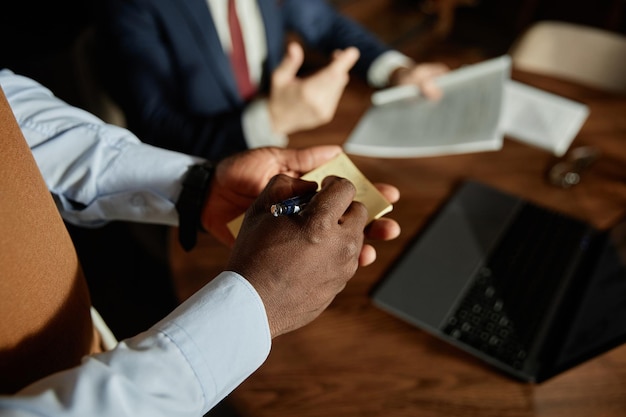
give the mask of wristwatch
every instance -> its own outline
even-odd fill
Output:
[[[190,166],[183,181],[182,190],[176,204],[176,208],[179,215],[179,242],[185,251],[189,251],[195,247],[197,240],[197,235],[198,231],[204,231],[201,222],[201,214],[210,186],[212,177],[216,166],[210,161],[207,161],[203,163]]]

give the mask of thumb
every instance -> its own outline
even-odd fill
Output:
[[[296,42],[289,42],[285,56],[279,66],[274,71],[272,75],[272,83],[275,85],[284,85],[294,79],[304,60],[304,52],[301,45]]]
[[[342,153],[342,147],[335,145],[319,145],[300,149],[282,149],[277,156],[278,162],[285,168],[282,172],[288,175],[299,176],[312,170],[319,167]]]

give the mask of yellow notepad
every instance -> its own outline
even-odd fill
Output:
[[[325,164],[300,177],[305,180],[318,182],[318,190],[321,183],[326,176],[333,175],[348,179],[353,183],[356,188],[356,195],[354,200],[363,203],[366,207],[369,214],[368,223],[390,212],[393,207],[378,190],[362,173],[354,164],[344,152]],[[244,215],[242,215],[228,223],[228,227],[232,234],[236,237],[243,221]]]

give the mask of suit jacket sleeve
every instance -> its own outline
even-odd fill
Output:
[[[368,70],[373,61],[383,53],[392,49],[383,43],[380,39],[357,22],[342,14],[324,0],[283,0],[283,14],[286,28],[299,34],[307,45],[329,55],[336,49],[344,49],[351,46],[355,46],[360,50],[361,57],[353,69],[358,75],[365,78]]]

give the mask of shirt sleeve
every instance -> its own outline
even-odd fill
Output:
[[[368,70],[367,75],[368,83],[372,86],[378,88],[388,87],[391,75],[396,68],[405,67],[410,68],[415,64],[412,59],[397,51],[392,50],[384,53],[374,60]]]
[[[197,163],[202,159],[159,148],[143,143],[126,129],[105,123],[94,115],[66,103],[56,97],[47,89],[31,79],[17,75],[6,69],[0,71],[0,85],[5,93],[20,127],[30,147],[44,178],[64,219],[72,223],[84,226],[98,226],[108,221],[120,220],[177,225],[178,219],[175,203],[181,190],[181,180],[190,165]]]
[[[42,379],[12,396],[0,397],[0,416],[79,417],[90,416],[109,417],[197,417],[204,414],[226,396],[263,363],[270,351],[271,339],[267,317],[261,300],[255,290],[244,278],[233,272],[223,272],[164,319],[146,332],[123,341],[112,351],[86,357],[80,366]]]
[[[249,104],[244,111],[242,115],[242,123],[244,135],[247,145],[250,149],[266,146],[286,147],[288,144],[288,136],[274,132],[272,128],[266,99],[257,99]]]

